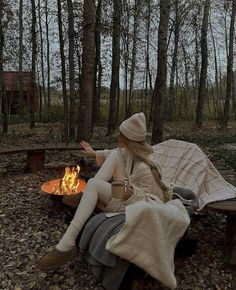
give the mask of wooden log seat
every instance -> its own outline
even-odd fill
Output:
[[[214,202],[207,205],[207,207],[216,211],[218,211],[226,215],[226,230],[225,234],[224,251],[224,258],[226,263],[233,266],[236,266],[236,198],[232,198],[234,199],[230,199],[221,201]]]
[[[27,153],[26,170],[28,172],[34,172],[40,170],[44,168],[45,158],[45,151],[50,150],[56,150],[60,151],[67,150],[79,150],[83,149],[78,145],[80,144],[72,143],[60,143],[52,144],[54,143],[50,144],[36,144],[17,146],[12,145],[6,146],[8,145],[2,146],[0,148],[0,155],[6,154]],[[103,148],[96,148],[94,147],[95,150],[105,149]]]

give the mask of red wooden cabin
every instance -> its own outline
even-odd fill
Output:
[[[19,72],[17,71],[6,71],[4,72],[3,73],[3,89],[5,92],[8,99],[9,113],[12,114],[16,114],[18,113],[19,101],[19,94],[20,96],[19,87]],[[26,106],[30,104],[31,85],[32,77],[31,72],[22,72],[23,84],[23,96],[24,104],[19,104],[25,106],[26,104]],[[35,112],[38,112],[40,104],[38,90],[38,89],[36,84],[35,97]]]

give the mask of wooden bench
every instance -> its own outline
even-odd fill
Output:
[[[232,265],[232,266],[236,266],[236,198],[232,198],[234,199],[225,200],[211,203],[207,205],[207,208],[214,209],[212,210],[218,211],[226,215],[226,230],[225,234],[224,251],[225,256],[224,258],[226,263]]]
[[[29,172],[34,172],[40,170],[44,168],[45,156],[45,151],[48,150],[81,150],[81,146],[80,148],[78,144],[72,144],[59,143],[55,144],[36,144],[17,146],[13,145],[7,146],[1,146],[0,149],[0,155],[6,154],[27,153],[26,170]]]
[[[17,146],[13,145],[5,146],[1,146],[0,149],[0,155],[9,154],[23,153],[27,153],[26,170],[28,172],[34,172],[40,170],[44,168],[45,158],[45,151],[50,150],[56,150],[60,151],[67,150],[79,150],[83,149],[78,145],[80,144],[72,143],[57,143],[55,144],[36,144]],[[93,148],[96,150],[103,149],[101,148]]]

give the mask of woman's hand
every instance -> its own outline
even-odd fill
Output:
[[[81,146],[83,150],[80,151],[87,156],[91,156],[95,157],[96,155],[96,151],[94,150],[93,149],[89,143],[84,141],[82,141],[80,142],[80,146]]]
[[[124,194],[123,195],[123,200],[125,201],[129,199],[134,193],[134,189],[133,189],[132,185],[128,185],[126,188],[126,190]]]

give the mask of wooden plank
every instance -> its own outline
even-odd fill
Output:
[[[40,144],[32,144],[30,145],[24,145],[22,146],[25,151],[29,151],[40,150],[44,150],[44,146]]]
[[[56,149],[59,150],[80,150],[82,149],[80,145],[76,143],[67,143],[69,144],[63,143],[57,143],[56,145]]]
[[[58,146],[56,144],[52,143],[44,143],[46,144],[42,144],[45,150],[56,150],[54,149]]]
[[[0,154],[4,154],[17,153],[24,152],[24,149],[22,147],[13,145],[4,145],[6,146],[1,146],[0,149]]]
[[[40,144],[24,144],[21,146],[10,145],[6,145],[0,146],[0,154],[4,154],[22,152],[26,151],[43,150],[82,150],[82,147],[77,143],[44,143]],[[97,144],[96,146],[92,145],[91,145],[94,149],[95,150],[101,150],[106,149],[102,146]],[[110,146],[105,146],[108,147],[112,147]],[[113,147],[111,149],[115,147],[113,145]]]
[[[222,200],[223,201],[218,201],[211,203],[207,204],[207,207],[224,213],[235,213],[236,215],[236,198],[232,198],[234,199]]]

